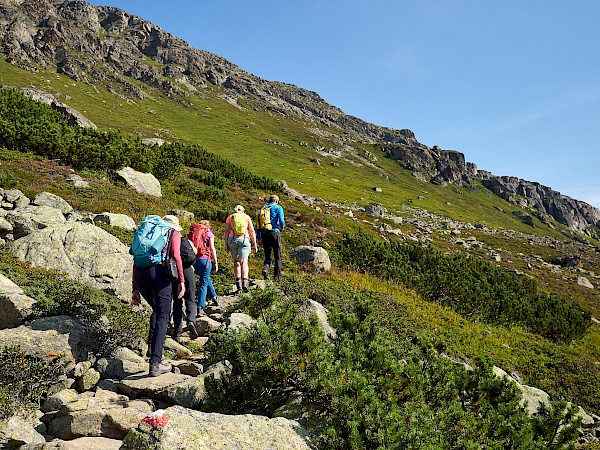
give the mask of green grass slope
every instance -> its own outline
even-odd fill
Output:
[[[162,92],[145,87],[148,97],[142,100],[126,100],[100,86],[95,87],[76,82],[53,71],[27,72],[0,60],[0,85],[20,87],[32,87],[54,94],[57,99],[82,112],[102,130],[114,129],[128,135],[144,138],[159,137],[171,142],[193,143],[251,170],[256,174],[286,181],[289,186],[309,195],[332,201],[358,204],[381,203],[391,212],[399,210],[407,203],[456,220],[538,234],[560,237],[564,228],[557,224],[557,229],[552,229],[535,219],[536,229],[524,224],[511,213],[521,209],[492,194],[480,185],[474,185],[470,188],[458,188],[451,185],[441,187],[419,181],[372,145],[352,144],[356,151],[344,154],[348,158],[335,158],[319,155],[312,146],[339,149],[334,137],[340,134],[339,130],[327,130],[315,124],[258,110],[248,101],[236,106],[224,100],[220,88],[210,86],[198,93],[190,92],[186,98],[167,98]],[[374,154],[377,159],[370,163],[364,152]],[[312,132],[316,127],[322,131],[318,134]],[[319,165],[312,161],[315,157],[321,161]],[[374,187],[381,188],[381,192],[375,192]]]

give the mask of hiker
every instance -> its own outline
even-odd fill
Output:
[[[211,226],[210,221],[206,220],[202,220],[198,223],[192,225],[189,236],[194,235],[193,241],[197,241],[198,248],[194,265],[195,272],[199,277],[199,282],[197,302],[197,310],[196,317],[200,317],[206,315],[204,309],[207,304],[207,296],[210,301],[217,303],[217,294],[212,283],[210,276],[211,272],[217,273],[218,269],[218,264],[216,251],[214,243],[214,235],[210,228]]]
[[[279,204],[279,197],[274,194],[269,197],[268,202],[258,213],[258,238],[259,244],[264,248],[265,258],[262,273],[264,280],[269,279],[269,273],[271,262],[275,263],[273,277],[278,279],[281,275],[282,265],[282,259],[281,232],[285,226],[284,213],[283,209]]]
[[[235,213],[226,218],[225,239],[226,248],[231,254],[234,260],[234,274],[236,282],[236,292],[242,291],[249,292],[248,269],[248,260],[253,243],[255,254],[258,250],[255,231],[251,219],[245,212],[245,208],[238,204],[234,209]]]
[[[197,249],[194,245],[188,238],[181,236],[180,252],[184,274],[185,292],[183,297],[177,297],[177,281],[172,281],[173,301],[173,338],[177,341],[180,339],[183,332],[187,331],[191,339],[196,339],[198,335],[195,322],[196,316],[196,301],[195,297],[196,289],[196,285],[194,265],[196,258]],[[176,216],[168,215],[162,218],[175,230],[181,233],[182,229]],[[184,331],[183,323],[183,311],[185,303],[185,310],[186,326]]]
[[[152,218],[153,229],[160,229],[162,233],[145,233],[144,240],[150,234],[159,235],[168,237],[161,242],[162,246],[158,253],[150,256],[138,255],[137,247],[144,247],[135,245],[139,236],[134,236],[134,241],[129,252],[134,255],[134,263],[132,277],[132,303],[139,306],[142,296],[152,308],[148,339],[149,347],[148,354],[150,358],[149,376],[154,377],[171,371],[171,365],[163,360],[162,352],[171,313],[172,295],[172,282],[167,277],[165,269],[166,265],[162,264],[166,249],[169,248],[167,256],[175,261],[177,269],[177,298],[182,298],[185,293],[185,287],[184,274],[180,254],[181,235],[164,220],[157,216],[147,216],[138,230],[143,229],[147,218]],[[171,216],[177,222],[177,217]],[[162,230],[164,226],[165,231],[163,235]]]

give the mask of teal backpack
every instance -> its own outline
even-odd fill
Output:
[[[169,240],[171,227],[160,217],[155,215],[149,215],[144,218],[135,233],[129,252],[134,258],[134,263],[139,267],[147,267],[162,263],[165,258],[165,253],[163,252]]]

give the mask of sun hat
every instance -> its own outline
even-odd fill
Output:
[[[243,212],[245,212],[245,208],[241,205],[238,204],[234,209],[234,211],[238,213]]]
[[[167,215],[163,217],[163,219],[172,228],[178,231],[182,231],[182,227],[179,224],[179,218],[173,215]]]

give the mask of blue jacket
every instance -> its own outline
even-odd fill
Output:
[[[271,207],[270,213],[272,229],[271,231],[275,232],[279,232],[283,230],[285,226],[284,212],[282,207],[275,203],[269,203],[263,208],[267,208]],[[261,234],[259,231],[258,234],[257,239],[261,240]]]

